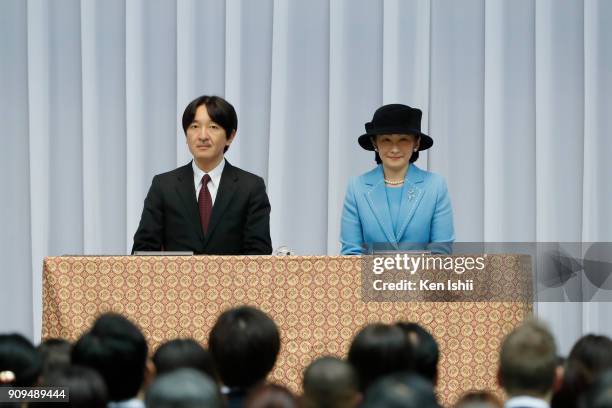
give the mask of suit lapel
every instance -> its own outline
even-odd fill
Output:
[[[390,243],[397,247],[397,239],[394,232],[386,193],[382,166],[378,166],[377,168],[367,174],[364,181],[370,188],[364,193],[367,201],[377,221],[381,227],[389,243]]]
[[[398,223],[397,236],[398,240],[401,240],[423,196],[423,190],[420,185],[423,181],[422,171],[417,167],[411,164],[406,175],[404,187],[400,207]],[[404,217],[403,214],[407,214]]]
[[[207,243],[213,233],[216,227],[219,223],[225,211],[232,200],[233,196],[237,189],[237,185],[238,177],[234,167],[226,160],[219,185],[212,210],[208,231],[206,238]]]
[[[177,176],[176,190],[186,210],[185,213],[189,219],[189,224],[191,224],[202,241],[204,237],[202,230],[198,205],[195,194],[194,176],[193,171],[192,164],[190,163],[182,167]]]

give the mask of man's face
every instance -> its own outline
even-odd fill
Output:
[[[220,162],[224,154],[225,146],[229,146],[233,140],[235,133],[234,131],[228,138],[224,129],[210,118],[205,105],[202,105],[197,108],[195,116],[192,122],[187,128],[186,137],[188,146],[191,153],[198,164],[215,165]]]

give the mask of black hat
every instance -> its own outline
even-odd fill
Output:
[[[411,134],[420,137],[419,150],[425,150],[430,148],[433,144],[432,138],[421,132],[421,126],[422,110],[401,104],[389,104],[378,108],[375,112],[372,121],[365,124],[366,133],[360,136],[358,140],[361,147],[367,150],[373,151],[374,147],[370,137],[382,134]]]

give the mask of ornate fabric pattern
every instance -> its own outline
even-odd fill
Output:
[[[488,389],[500,393],[495,381],[501,339],[531,312],[533,306],[526,302],[363,302],[362,297],[362,261],[359,257],[293,256],[276,257],[270,256],[128,257],[49,257],[44,260],[42,338],[59,337],[75,340],[90,326],[99,314],[110,311],[124,314],[141,327],[153,352],[164,341],[178,337],[191,337],[205,344],[210,330],[220,313],[228,308],[243,304],[253,305],[268,313],[278,325],[281,333],[281,351],[275,368],[269,379],[287,386],[299,393],[304,368],[316,357],[324,355],[346,356],[351,340],[361,327],[370,322],[416,321],[431,331],[439,343],[441,354],[438,391],[441,403],[449,405],[467,390]],[[507,275],[518,274],[519,262],[515,255],[490,256],[489,272]]]

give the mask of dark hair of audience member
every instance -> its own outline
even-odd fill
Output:
[[[598,377],[585,394],[581,401],[580,408],[612,408],[612,370],[607,370]]]
[[[146,341],[139,328],[123,316],[112,313],[108,313],[101,316],[97,319],[90,331],[84,334],[73,347],[71,356],[73,364],[82,365],[93,368],[100,373],[107,386],[110,401],[120,401],[134,398],[138,393],[144,381],[146,361],[148,350]]]
[[[262,384],[251,391],[244,402],[244,408],[298,408],[298,403],[296,397],[285,387],[275,384]]]
[[[369,385],[384,375],[401,371],[408,371],[413,369],[411,347],[403,331],[395,325],[390,325],[379,323],[366,325],[355,337],[349,349],[348,360],[356,370],[359,380],[361,392],[365,391]]]
[[[224,311],[219,317],[210,333],[209,340],[209,349],[212,355],[218,373],[224,385],[230,387],[246,389],[264,380],[274,366],[280,347],[280,337],[278,329],[273,320],[263,312],[255,308],[247,306],[243,306]]]
[[[33,406],[40,408],[66,407],[71,408],[103,408],[107,407],[108,397],[106,385],[100,374],[91,368],[80,366],[65,366],[56,368],[47,373],[41,385],[45,387],[62,387],[68,389],[69,395],[69,402],[60,404],[56,402],[37,403]]]
[[[371,385],[366,392],[363,403],[359,408],[439,408],[433,388],[433,386],[429,381],[414,373],[395,373],[382,378]]]
[[[494,394],[488,391],[469,391],[462,395],[456,403],[455,402],[454,408],[502,408],[503,404],[501,400]]]
[[[71,362],[70,357],[72,346],[70,342],[64,339],[55,338],[51,338],[43,341],[38,345],[37,349],[41,356],[43,365],[42,370],[42,376],[51,371],[69,366]]]
[[[42,360],[39,353],[28,339],[21,335],[15,333],[13,334],[4,334],[0,335],[0,372],[6,372],[3,377],[12,377],[11,379],[1,383],[0,385],[16,387],[30,387],[35,385],[38,381],[42,368]]]
[[[552,392],[556,374],[557,360],[556,345],[552,335],[545,325],[535,320],[527,320],[506,336],[502,342],[500,356],[499,381],[510,397],[522,395],[540,398],[546,397]]]
[[[435,385],[437,382],[437,369],[439,358],[439,348],[437,343],[433,336],[419,324],[411,322],[398,322],[397,324],[404,332],[411,344],[414,368],[415,371],[430,381]]]
[[[351,408],[356,407],[362,397],[359,391],[359,381],[356,373],[352,365],[345,361],[334,357],[322,357],[313,361],[304,371],[303,386],[303,393],[300,406],[303,408]]]
[[[208,351],[193,339],[174,339],[163,344],[157,349],[152,358],[156,371],[157,375],[159,375],[173,371],[179,368],[192,368],[200,371],[216,381],[217,377],[212,357]]]
[[[575,343],[566,361],[563,381],[560,390],[553,396],[552,407],[573,407],[577,405],[582,394],[585,393],[594,382],[599,374],[609,369],[612,369],[612,340],[606,336],[589,334],[581,338]]]
[[[190,368],[180,368],[157,377],[147,389],[145,397],[145,404],[147,408],[219,408],[225,406],[223,400],[216,383],[210,378],[200,371]]]

